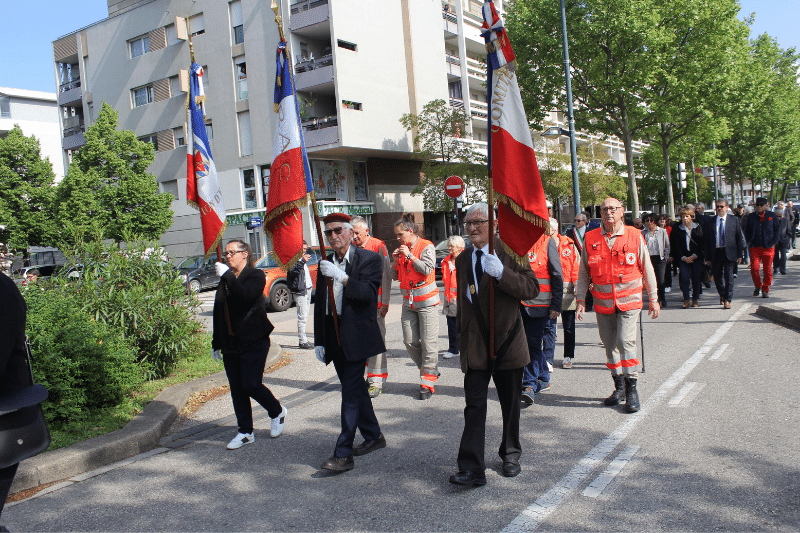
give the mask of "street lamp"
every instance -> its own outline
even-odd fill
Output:
[[[540,135],[543,137],[550,137],[569,136],[570,134],[569,130],[566,130],[562,128],[553,126],[543,131]]]

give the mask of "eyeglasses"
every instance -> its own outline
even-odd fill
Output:
[[[236,253],[245,252],[247,251],[245,250],[236,250],[234,251],[226,251],[224,254],[226,257],[235,255]]]
[[[326,237],[329,237],[334,234],[339,235],[341,234],[344,229],[343,225],[335,228],[331,229],[324,230],[323,234],[324,233]]]
[[[724,205],[719,205],[717,206],[716,207],[717,210],[721,209],[725,209],[728,207]]]
[[[476,220],[474,221],[466,221],[463,225],[467,228],[473,227],[477,227],[476,228],[483,224],[488,222],[488,220]]]
[[[581,218],[576,218],[574,221],[576,223],[583,222],[585,221]]]
[[[617,211],[618,210],[622,210],[622,207],[603,207],[605,208],[601,208],[601,212],[606,213],[613,213]]]

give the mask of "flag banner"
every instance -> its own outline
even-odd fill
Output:
[[[489,0],[483,4],[483,23],[481,32],[486,42],[487,58],[487,100],[490,108],[489,121],[488,163],[497,200],[499,235],[505,249],[521,263],[527,263],[527,253],[549,226],[549,214],[531,137],[529,124],[524,109],[515,70],[515,56],[501,19],[496,10],[493,1]]]
[[[274,109],[277,115],[277,122],[273,148],[274,160],[271,166],[264,229],[273,244],[273,249],[280,267],[289,270],[302,255],[303,229],[301,208],[308,204],[308,193],[313,191],[312,178],[303,138],[298,105],[293,83],[292,66],[286,50],[286,42],[282,39],[278,46],[276,56],[276,76],[274,98]]]
[[[188,126],[190,130],[187,134],[187,202],[200,211],[205,257],[209,257],[222,238],[226,228],[226,213],[217,173],[209,146],[204,117],[204,96],[202,80],[203,70],[197,63],[192,62],[190,70],[189,94],[187,100],[189,122]]]

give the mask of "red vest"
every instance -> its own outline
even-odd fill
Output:
[[[528,257],[530,265],[539,283],[540,291],[536,298],[520,302],[527,307],[549,307],[551,303],[551,284],[550,275],[548,267],[548,247],[551,237],[545,233],[536,242],[528,253]]]
[[[600,227],[586,233],[585,248],[592,285],[591,292],[594,298],[594,307],[596,312],[606,314],[614,313],[615,308],[624,311],[643,308],[643,274],[639,254],[641,239],[641,231],[631,226],[625,226],[624,235],[616,236],[612,250],[609,247]]]
[[[368,236],[367,241],[362,248],[378,253],[382,258],[388,257],[388,252],[386,248],[385,243],[381,240],[371,236]],[[378,300],[377,307],[379,310],[382,306],[382,287],[379,286],[378,293]]]
[[[561,262],[563,279],[565,286],[569,283],[576,283],[578,278],[580,262],[580,257],[576,250],[573,240],[563,235],[558,235],[559,240],[558,245],[559,254]]]
[[[450,303],[456,300],[457,294],[457,282],[455,265],[450,270],[450,260],[455,260],[451,253],[442,260],[441,264],[442,276],[444,284],[444,294],[446,302]]]
[[[400,287],[404,300],[403,304],[413,309],[432,306],[440,303],[438,288],[435,282],[435,270],[427,275],[417,272],[413,266],[413,261],[401,256],[397,262],[397,268]],[[410,250],[412,256],[419,259],[424,249],[428,246],[432,246],[432,242],[419,238]]]

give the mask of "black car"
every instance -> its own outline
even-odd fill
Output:
[[[188,285],[190,291],[196,293],[206,289],[215,288],[220,284],[220,276],[216,274],[215,264],[217,261],[217,256],[210,256],[207,261],[202,255],[187,258],[177,265],[178,272],[183,282]]]

